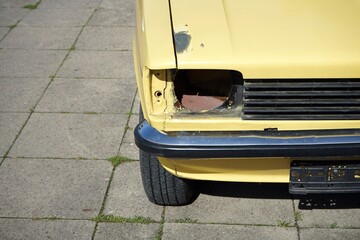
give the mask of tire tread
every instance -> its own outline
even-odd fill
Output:
[[[194,189],[190,181],[179,178],[173,175],[166,171],[160,163],[156,156],[145,152],[139,149],[140,153],[140,165],[142,180],[146,195],[151,202],[160,205],[171,206],[175,206],[184,205],[190,203],[195,193]],[[141,107],[140,108],[139,116],[139,120],[141,123],[144,119]]]

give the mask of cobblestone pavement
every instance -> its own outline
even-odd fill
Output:
[[[0,239],[235,239],[360,239],[360,223],[359,196],[323,198],[295,198],[289,195],[286,185],[270,185],[199,182],[200,196],[192,205],[181,207],[162,207],[151,204],[146,198],[141,184],[137,149],[134,143],[132,131],[137,123],[139,102],[136,90],[132,60],[131,41],[134,24],[134,3],[130,0],[30,0],[0,0]],[[108,159],[116,155],[133,159],[114,167]]]

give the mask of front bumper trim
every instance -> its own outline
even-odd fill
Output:
[[[306,158],[313,157],[360,157],[360,130],[326,131],[313,131],[275,132],[253,132],[245,134],[241,132],[174,132],[167,134],[162,133],[155,129],[145,120],[137,126],[134,132],[136,145],[142,150],[157,156],[172,158],[232,158],[255,157],[302,157]]]

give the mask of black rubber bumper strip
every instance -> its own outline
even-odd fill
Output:
[[[360,157],[360,134],[358,130],[352,133],[332,135],[330,130],[325,134],[314,131],[314,134],[307,133],[302,136],[300,131],[294,132],[293,136],[277,136],[273,134],[263,134],[244,135],[240,133],[213,132],[173,132],[169,134],[162,133],[149,125],[147,121],[144,121],[138,125],[134,131],[136,145],[144,151],[159,156],[174,158],[224,158],[247,157],[346,157]]]

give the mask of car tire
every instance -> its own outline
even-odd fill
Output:
[[[193,183],[189,180],[179,178],[173,175],[166,171],[159,161],[155,155],[140,150],[140,164],[142,180],[146,195],[151,202],[158,205],[169,206],[177,206],[189,204],[193,201],[195,194]],[[144,119],[144,118],[140,107],[139,119],[141,123]]]

